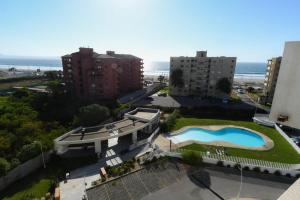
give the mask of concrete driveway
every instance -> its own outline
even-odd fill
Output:
[[[190,176],[187,176],[180,181],[155,193],[153,193],[143,198],[143,200],[183,200],[181,199],[190,200],[213,200],[234,199],[238,192],[240,185],[240,174],[234,169],[230,169],[223,167],[212,167],[206,169],[198,175],[196,174],[197,179]],[[286,177],[279,177],[272,175],[266,175],[254,172],[245,172],[245,176],[243,178],[244,181],[240,197],[243,198],[267,200],[275,200],[292,184],[294,180]]]

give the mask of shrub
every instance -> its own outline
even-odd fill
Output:
[[[234,168],[239,170],[241,167],[241,165],[237,163],[234,165]]]
[[[248,171],[251,169],[247,166],[246,166],[242,168],[244,169],[242,170]]]
[[[223,164],[223,161],[218,161],[217,164],[217,166],[223,166],[224,162]]]
[[[225,167],[230,168],[232,166],[229,164]]]
[[[182,153],[182,160],[186,163],[193,166],[200,166],[202,163],[202,158],[200,154],[194,151],[186,151]]]
[[[266,168],[263,172],[263,173],[268,174],[269,172]]]
[[[166,122],[166,132],[169,131],[171,131],[173,127],[174,127],[176,123],[176,120],[179,116],[180,118],[180,113],[178,109],[175,109],[167,118],[165,124]]]
[[[274,173],[274,175],[279,176],[281,175],[281,172],[278,170],[277,169]]]
[[[40,147],[38,143],[30,143],[32,144],[23,145],[21,149],[18,153],[17,156],[20,161],[24,162],[40,154],[40,150],[41,152]]]
[[[259,167],[255,167],[254,166],[253,171],[258,172],[260,172],[261,171]]]
[[[13,158],[10,163],[11,163],[11,167],[12,169],[18,166],[19,164],[20,166],[20,162],[18,158]]]
[[[3,176],[8,172],[10,168],[10,164],[6,159],[2,158],[0,158],[0,176]]]
[[[286,177],[291,178],[291,174],[289,172],[288,174],[287,172]]]
[[[78,115],[75,116],[73,123],[76,126],[92,126],[96,125],[109,118],[110,116],[110,112],[108,108],[104,106],[101,106],[97,104],[93,104],[83,107],[80,108],[79,111]]]

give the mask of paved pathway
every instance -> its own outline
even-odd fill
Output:
[[[99,170],[102,167],[109,165],[115,165],[119,164],[125,160],[131,159],[137,155],[142,153],[148,150],[150,146],[146,145],[144,146],[136,149],[124,155],[120,156],[116,153],[111,150],[107,150],[107,154],[105,159],[100,159],[97,163],[84,167],[75,170],[70,172],[70,177],[67,182],[62,181],[61,183],[60,181],[61,200],[81,200],[84,194],[85,188],[86,187],[88,188],[91,187],[92,182],[100,179]],[[84,183],[86,183],[86,186],[85,185]]]
[[[236,197],[240,184],[240,175],[238,171],[234,169],[222,167],[207,167],[203,170],[191,171],[187,171],[179,164],[167,162],[167,164],[155,166],[152,165],[142,170],[123,177],[116,180],[89,190],[88,191],[89,200],[135,200],[185,200],[218,200],[231,199]],[[271,200],[276,199],[291,185],[294,180],[289,178],[262,174],[254,172],[244,172],[244,181],[240,198],[247,199],[258,199]]]

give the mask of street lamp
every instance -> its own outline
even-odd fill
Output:
[[[241,172],[241,179],[240,186],[237,196],[237,198],[235,199],[239,200],[241,191],[242,189],[242,182],[243,178],[242,180],[243,174],[242,173],[243,167],[241,163],[236,163],[238,164],[238,168]]]
[[[46,168],[45,159],[44,158],[44,154],[42,148],[42,143],[39,141],[34,141],[34,142],[39,144],[40,146],[41,153],[42,155],[43,164],[44,170]]]

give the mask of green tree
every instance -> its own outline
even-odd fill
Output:
[[[21,152],[18,152],[17,156],[20,161],[24,162],[40,154],[40,147],[38,143],[34,142],[33,143],[25,145],[23,145],[20,151]]]
[[[167,118],[165,124],[166,122],[166,125],[167,131],[171,131],[173,127],[174,127],[176,123],[176,120],[180,115],[179,111],[180,110],[176,109],[171,113],[173,114],[170,114]]]
[[[108,108],[104,106],[101,106],[97,104],[92,104],[87,106],[79,108],[79,112],[75,117],[73,123],[76,126],[93,126],[98,124],[102,122],[110,117],[110,112]]]
[[[9,170],[10,168],[10,163],[5,159],[0,157],[0,177],[5,175]]]
[[[230,94],[231,90],[231,82],[227,79],[229,78],[222,78],[218,80],[216,87],[218,90],[226,94]]]
[[[172,71],[170,79],[171,79],[171,82],[173,86],[182,88],[184,86],[183,75],[183,71],[180,69],[176,69]]]

